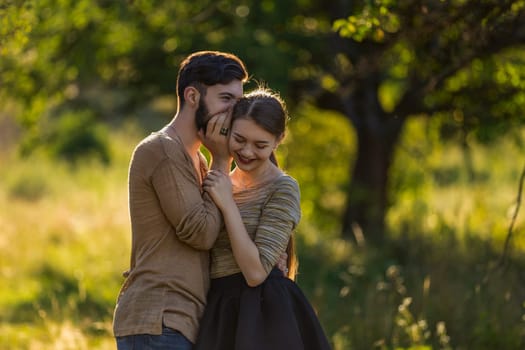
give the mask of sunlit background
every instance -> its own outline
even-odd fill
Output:
[[[129,262],[130,236],[127,202],[127,170],[130,155],[139,139],[165,125],[176,112],[175,83],[179,61],[193,51],[207,49],[233,52],[244,60],[252,77],[246,91],[263,82],[280,93],[287,102],[291,117],[285,142],[278,150],[278,161],[301,185],[303,218],[296,233],[299,246],[299,284],[313,304],[335,350],[368,349],[524,349],[525,345],[525,259],[524,215],[521,200],[525,161],[525,1],[390,1],[261,1],[47,0],[29,1],[5,0],[0,3],[0,349],[115,349],[111,323],[115,300]]]

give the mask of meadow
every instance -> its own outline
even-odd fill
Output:
[[[407,128],[393,167],[391,184],[394,197],[388,216],[389,240],[383,247],[357,246],[338,238],[338,223],[313,209],[317,196],[323,192],[325,207],[334,208],[334,218],[343,204],[346,162],[328,167],[343,156],[351,159],[352,141],[346,138],[336,139],[331,146],[321,138],[312,144],[296,147],[302,133],[312,132],[304,124],[292,126],[291,136],[279,155],[291,174],[299,179],[304,193],[304,217],[297,232],[300,264],[298,282],[312,302],[336,350],[369,349],[519,349],[525,348],[525,266],[524,209],[517,206],[519,179],[525,160],[523,148],[524,133],[518,133],[517,140],[508,138],[489,146],[473,143],[468,152],[454,143],[441,142],[425,122],[412,122]],[[115,349],[111,326],[114,303],[129,260],[130,236],[127,206],[127,166],[133,146],[145,133],[139,127],[127,126],[111,133],[110,147],[111,163],[103,164],[95,159],[83,159],[75,163],[53,160],[42,154],[24,158],[18,157],[13,147],[6,147],[0,155],[0,349]],[[305,157],[300,153],[325,154],[324,166],[326,173],[310,174],[306,166],[285,159]],[[512,216],[518,212],[507,254],[502,255]],[[323,124],[314,126],[316,130],[333,127],[336,119],[325,118]],[[341,179],[336,184],[319,182],[323,176]],[[319,147],[330,147],[329,153]]]

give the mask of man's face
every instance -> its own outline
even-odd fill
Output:
[[[211,117],[217,114],[225,112],[229,110],[243,94],[243,86],[242,82],[238,80],[235,80],[227,84],[219,84],[205,87],[205,90],[201,92],[198,109],[196,111],[195,119],[198,130],[202,129],[206,132],[206,126]]]

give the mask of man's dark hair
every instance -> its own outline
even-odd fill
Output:
[[[214,51],[200,51],[190,55],[181,63],[177,80],[177,91],[180,107],[184,106],[184,90],[189,86],[194,86],[202,92],[202,88],[218,84],[227,84],[234,80],[239,80],[243,82],[248,81],[248,74],[244,64],[237,56],[229,53]]]

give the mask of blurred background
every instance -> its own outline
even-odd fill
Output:
[[[292,114],[285,143],[278,151],[279,162],[301,184],[303,219],[297,231],[300,264],[298,282],[314,306],[335,350],[370,349],[525,349],[525,235],[522,201],[525,167],[525,1],[489,0],[373,0],[369,1],[273,0],[176,0],[0,0],[0,349],[115,349],[111,328],[113,306],[129,262],[130,234],[127,206],[127,167],[134,145],[144,136],[166,124],[176,112],[175,81],[180,60],[195,50],[219,50],[235,53],[244,60],[252,78],[246,92],[261,82],[280,92]]]

